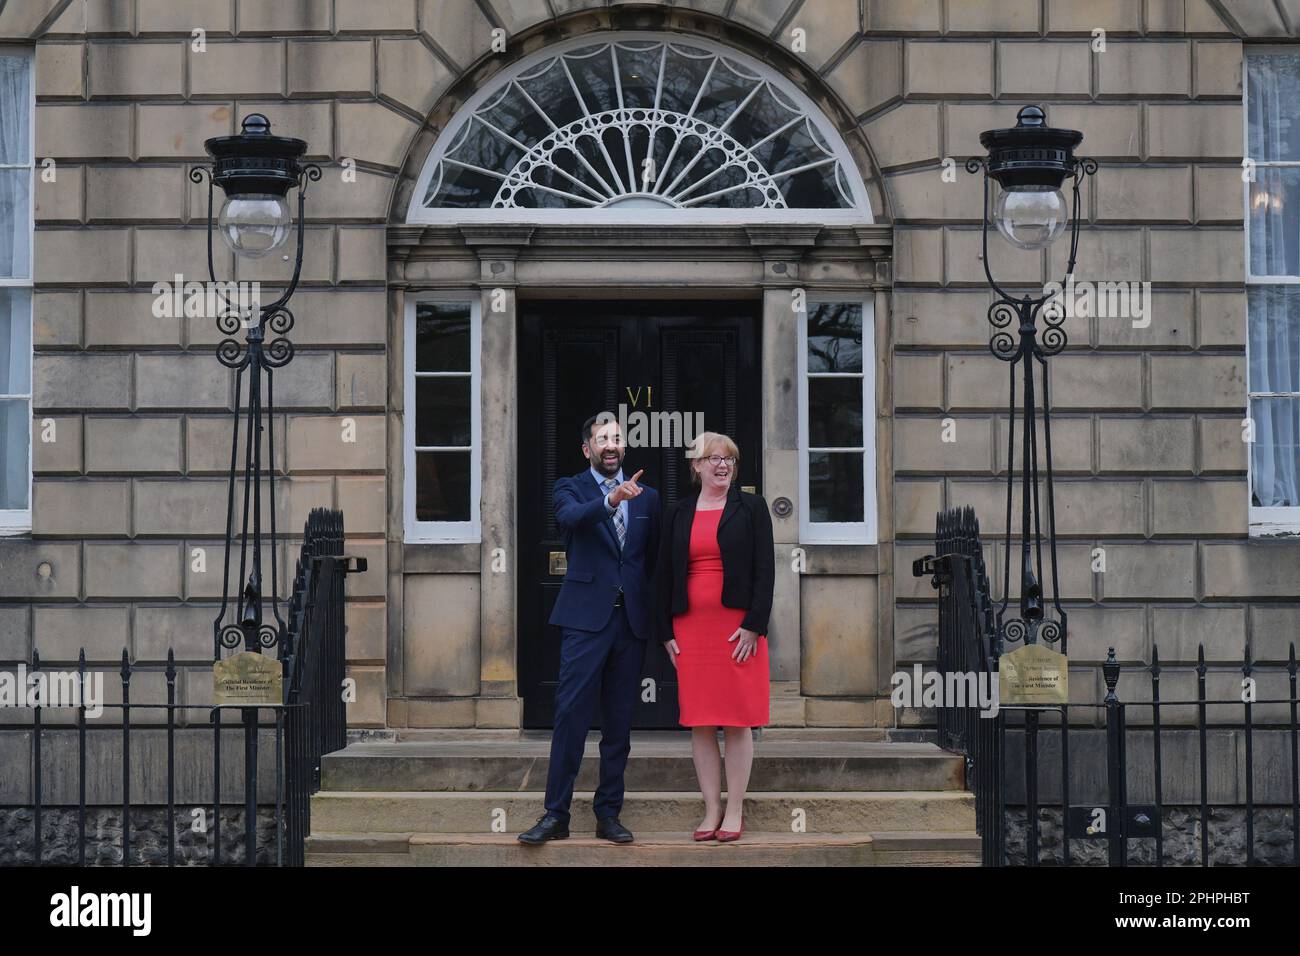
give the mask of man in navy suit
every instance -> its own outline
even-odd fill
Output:
[[[568,837],[571,799],[595,705],[599,701],[601,718],[600,777],[594,800],[598,836],[621,844],[633,841],[633,834],[618,821],[624,794],[624,772],[630,750],[630,727],[647,640],[652,635],[651,580],[657,554],[661,513],[657,491],[638,483],[642,471],[625,480],[622,469],[625,448],[618,422],[607,414],[590,417],[582,428],[582,450],[590,468],[555,482],[553,497],[557,524],[565,536],[567,571],[549,623],[561,627],[563,636],[544,815],[517,839],[531,845]]]

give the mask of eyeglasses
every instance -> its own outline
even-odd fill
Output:
[[[730,467],[735,465],[737,460],[735,457],[727,457],[715,455],[711,455],[703,459],[715,467],[725,462]]]

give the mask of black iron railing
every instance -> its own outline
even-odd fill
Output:
[[[1204,644],[1198,645],[1197,663],[1162,664],[1158,644],[1153,642],[1150,664],[1121,666],[1112,647],[1104,664],[1071,666],[1071,683],[1101,676],[1104,700],[1051,707],[1000,706],[993,717],[974,699],[944,699],[936,714],[938,744],[965,757],[968,789],[973,790],[984,865],[1099,864],[1300,865],[1300,729],[1295,646],[1265,662],[1257,661],[1248,642],[1239,660],[1208,661]],[[913,563],[915,576],[929,575],[939,592],[937,666],[940,677],[959,674],[996,683],[1001,646],[976,517],[969,507],[938,515],[935,554]],[[1072,757],[1071,737],[1085,736]],[[1182,694],[1169,695],[1164,688],[1172,681]]]
[[[914,563],[913,572],[916,576],[931,575],[934,587],[939,590],[937,665],[939,675],[954,674],[970,675],[996,684],[998,648],[996,644],[995,607],[991,597],[977,519],[972,508],[946,510],[937,516],[935,554]],[[975,795],[977,824],[984,865],[1001,865],[1005,848],[1004,721],[1000,712],[995,717],[981,717],[977,701],[968,698],[960,705],[945,696],[936,714],[939,745],[965,756],[966,785]]]
[[[307,520],[279,653],[284,675],[284,702],[274,706],[178,704],[176,683],[181,675],[172,649],[164,666],[133,664],[124,648],[119,671],[121,703],[101,703],[105,712],[120,716],[120,722],[98,721],[88,715],[85,700],[75,710],[75,745],[66,708],[34,705],[30,733],[30,804],[7,808],[9,830],[30,811],[30,836],[0,846],[0,863],[38,865],[228,864],[302,866],[305,839],[310,831],[309,798],[319,788],[321,756],[345,746],[346,716],[344,597],[346,574],[366,570],[365,559],[344,556],[342,512],[315,508]],[[104,767],[120,780],[120,817],[101,801],[88,805],[88,780],[102,790],[110,778]],[[246,760],[242,780],[222,771],[223,754],[234,757],[229,739],[242,728]],[[132,780],[132,754],[155,765],[163,786],[152,775],[144,779],[147,800],[136,800]],[[178,799],[178,779],[192,798],[202,789],[203,756],[211,766],[211,802]],[[132,686],[162,674],[166,701],[142,699]],[[65,673],[54,671],[34,650],[29,667],[37,682]],[[93,676],[81,650],[75,673],[80,688]],[[256,757],[258,741],[270,745],[270,767]],[[201,738],[211,733],[210,754],[195,758]],[[222,843],[222,823],[244,833]],[[242,787],[244,799],[242,820],[231,796]],[[243,726],[224,720],[230,710],[240,712]],[[120,831],[115,848],[104,838]],[[178,758],[177,742],[184,744],[187,757]],[[260,786],[269,770],[274,785]],[[93,840],[86,833],[93,814]]]
[[[347,574],[367,570],[365,558],[348,557],[343,554],[344,533],[342,512],[314,508],[309,517],[288,611],[288,633],[284,653],[287,704],[290,708],[289,765],[293,776],[288,785],[290,865],[302,865],[305,840],[310,831],[310,796],[320,788],[321,756],[346,746],[346,706],[350,688],[345,685],[345,658],[344,587]]]

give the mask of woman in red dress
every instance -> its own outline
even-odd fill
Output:
[[[774,550],[771,520],[764,498],[735,489],[739,451],[730,437],[707,431],[696,438],[688,455],[699,494],[676,502],[665,514],[657,572],[661,637],[677,673],[680,723],[692,728],[693,757],[705,805],[705,815],[694,835],[696,841],[714,839],[724,842],[738,839],[743,829],[743,804],[753,758],[752,728],[766,725],[769,719],[770,677],[766,633],[772,604],[774,580]],[[721,797],[721,758],[716,737],[717,727],[724,728],[727,801],[724,814]]]

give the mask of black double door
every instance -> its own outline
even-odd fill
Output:
[[[758,302],[655,302],[647,303],[548,301],[521,304],[518,413],[519,433],[519,671],[525,728],[551,727],[562,637],[560,629],[546,623],[564,578],[563,541],[554,519],[551,490],[558,477],[574,474],[589,466],[581,450],[581,423],[604,410],[625,417],[628,447],[624,463],[625,477],[643,468],[642,482],[659,490],[664,508],[693,491],[683,447],[636,447],[638,422],[648,442],[653,424],[670,422],[662,416],[677,412],[694,430],[720,431],[733,437],[741,449],[738,484],[754,489],[760,486],[761,442]],[[636,728],[678,728],[676,675],[661,646],[649,643],[633,722]]]

